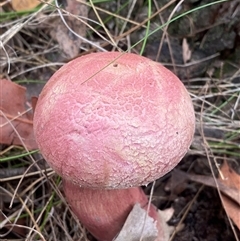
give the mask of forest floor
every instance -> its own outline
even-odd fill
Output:
[[[39,6],[37,0],[12,0],[11,4],[7,1],[2,1],[0,9],[0,35],[1,47],[0,52],[1,80],[0,129],[0,240],[35,240],[80,241],[95,240],[81,225],[72,213],[64,198],[61,180],[46,163],[37,148],[32,129],[32,106],[44,85],[54,72],[71,59],[93,52],[102,51],[127,51],[145,56],[161,63],[175,73],[182,81],[188,90],[193,101],[196,115],[196,129],[193,142],[188,153],[173,171],[156,181],[152,198],[153,203],[161,210],[171,208],[175,211],[167,224],[174,228],[169,240],[178,241],[227,241],[240,240],[240,75],[240,4],[238,0],[226,1],[191,0],[179,1],[172,0],[152,1],[86,1],[65,0],[58,3],[50,1],[42,2]],[[146,193],[150,195],[152,185],[143,188]]]

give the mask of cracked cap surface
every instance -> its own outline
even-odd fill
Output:
[[[37,143],[42,154],[53,169],[64,178],[84,187],[95,188],[125,188],[134,186],[145,185],[164,175],[176,166],[188,150],[193,137],[195,125],[195,117],[192,102],[186,88],[175,75],[160,64],[141,56],[127,53],[122,55],[116,51],[106,53],[94,53],[80,57],[66,64],[55,73],[47,83],[39,97],[34,116],[34,130]]]

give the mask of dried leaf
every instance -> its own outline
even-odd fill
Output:
[[[168,192],[171,192],[171,196],[173,196],[175,198],[186,189],[188,185],[187,180],[187,179],[186,175],[181,172],[174,172],[168,180],[165,185],[164,190]]]
[[[30,10],[36,7],[40,4],[42,3],[38,0],[11,0],[11,2],[12,6],[15,11],[23,11]]]
[[[29,150],[37,149],[37,144],[36,144],[33,132],[33,125],[32,120],[33,116],[31,112],[26,110],[26,90],[25,88],[10,81],[2,79],[0,82],[1,89],[0,94],[1,103],[0,101],[0,126],[1,130],[0,141],[1,144],[14,145],[18,145],[22,146],[22,141],[26,145]]]
[[[172,216],[174,212],[173,207],[165,210],[158,210],[158,214],[159,216],[158,221],[154,220],[153,218],[148,215],[146,210],[141,208],[139,204],[135,204],[126,221],[122,229],[119,234],[114,241],[140,241],[138,240],[147,241],[168,241],[170,236],[174,229],[174,228],[168,225],[167,222]],[[162,233],[159,238],[159,232],[158,227],[161,227]]]
[[[164,231],[162,237],[161,237],[154,241],[168,241],[170,237],[174,230],[174,227],[168,225],[167,223],[172,217],[174,213],[174,209],[172,207],[164,210],[158,210],[158,214],[160,218],[158,220],[159,223],[161,220],[161,224],[160,225]]]
[[[224,208],[229,217],[230,217],[235,224],[238,228],[240,231],[240,208],[238,204],[228,197],[224,195],[222,195],[222,199],[224,204]]]
[[[225,179],[224,180],[220,179],[219,180],[223,183],[230,188],[233,188],[238,190],[240,195],[240,175],[237,174],[232,168],[228,166],[227,162],[225,161],[222,166],[221,169],[221,171]],[[240,198],[240,196],[238,197]]]
[[[183,61],[185,65],[187,62],[188,61],[191,59],[191,51],[187,42],[186,38],[184,38],[182,44],[182,49]]]
[[[168,222],[172,217],[174,213],[174,209],[172,207],[164,210],[158,210],[159,215],[160,215],[162,220],[165,220],[163,221]]]
[[[138,240],[147,241],[154,241],[156,240],[158,235],[158,231],[156,226],[156,222],[152,217],[148,216],[146,210],[142,209],[139,204],[135,204],[135,205],[129,215],[122,229],[119,234],[114,241],[127,241],[125,240],[132,241],[140,241]]]
[[[224,180],[220,179],[220,178],[215,181],[212,177],[209,177],[201,175],[195,175],[184,173],[178,170],[173,171],[183,175],[184,175],[190,180],[201,183],[208,186],[215,187],[216,187],[216,182],[222,194],[222,198],[225,210],[236,225],[240,230],[240,180],[240,176],[229,167],[225,161],[221,169],[222,173],[225,178]]]
[[[39,97],[34,96],[32,97],[31,98],[31,103],[33,111],[34,112],[37,104],[38,98]]]
[[[73,58],[77,56],[80,50],[80,48],[82,40],[77,36],[72,33],[63,22],[61,18],[57,18],[53,23],[54,27],[55,26],[51,32],[51,36],[59,43],[60,48],[63,52],[67,58]],[[88,13],[86,5],[80,3],[75,0],[67,0],[66,2],[67,6],[65,7],[66,11],[76,16],[78,16],[86,18]],[[64,16],[64,19],[66,23],[71,30],[77,34],[81,36],[85,36],[86,32],[86,26],[78,19],[71,16]]]
[[[219,180],[220,182],[229,187],[229,189],[233,189],[233,188],[238,190],[238,204],[231,199],[227,196],[223,195],[222,198],[225,210],[229,216],[231,218],[238,228],[240,231],[240,204],[239,206],[240,200],[240,175],[239,175],[228,166],[227,162],[224,162],[221,168],[222,173],[225,178],[224,180],[220,179]]]
[[[220,190],[220,191],[229,197],[233,200],[239,205],[240,205],[239,190],[239,189],[232,187],[227,186],[226,184],[221,182],[218,180],[215,181],[213,177],[201,175],[197,175],[185,173],[178,170],[174,170],[174,172],[178,172],[178,174],[182,173],[182,175],[185,175],[187,179],[209,186],[217,188],[216,187],[216,181]]]
[[[1,210],[0,212],[0,229],[4,228],[11,232],[12,234],[16,234],[20,236],[25,237],[27,232],[26,228],[23,227],[27,224],[26,220],[26,217],[21,218],[17,218],[19,219],[14,224],[9,220],[7,218],[2,212]],[[2,239],[0,240],[4,240],[6,239]],[[1,192],[0,195],[1,197]]]

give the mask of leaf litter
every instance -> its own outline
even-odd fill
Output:
[[[0,142],[2,144],[24,146],[26,146],[28,150],[32,150],[37,149],[37,144],[36,144],[33,132],[33,121],[32,123],[33,116],[32,109],[26,100],[26,88],[23,87],[6,79],[2,79],[0,82],[1,89],[0,94],[1,103],[0,101],[0,125],[1,129]]]
[[[65,14],[60,11],[59,10],[60,16],[51,23],[53,27],[50,33],[53,39],[55,39],[59,43],[59,47],[61,51],[65,56],[68,59],[74,58],[79,54],[82,42],[82,40],[78,36],[84,37],[86,34],[86,26],[77,18],[72,16],[78,16],[86,20],[88,13],[87,7],[83,4],[76,1],[66,0],[66,6],[64,7],[67,12],[71,14],[71,16]]]
[[[224,161],[221,167],[221,172],[224,178],[224,180],[220,177],[214,180],[214,178],[210,176],[190,174],[183,172],[179,170],[174,170],[173,172],[175,176],[180,177],[181,181],[181,183],[186,183],[187,180],[189,180],[197,182],[205,185],[210,187],[219,188],[220,191],[222,196],[221,196],[223,204],[225,210],[229,216],[231,218],[238,228],[240,231],[240,175],[235,172],[227,163],[228,162]]]
[[[162,233],[163,235],[159,237],[158,233],[157,224],[155,220],[149,216],[146,210],[140,207],[139,203],[134,205],[132,210],[129,214],[122,229],[118,235],[113,241],[140,241],[138,240],[147,241],[168,241],[173,230],[173,227],[169,226],[167,223],[171,218],[174,212],[173,207],[162,211],[158,209],[158,214],[160,217],[158,221],[161,221]]]
[[[192,94],[193,99],[196,110],[198,124],[200,119],[200,115],[203,115],[203,119],[206,125],[210,127],[210,129],[216,132],[213,128],[217,126],[223,132],[228,134],[232,131],[236,132],[234,128],[239,127],[236,124],[239,119],[239,106],[236,101],[235,108],[233,108],[235,116],[234,118],[236,119],[235,125],[233,125],[233,118],[227,117],[221,114],[227,114],[230,110],[232,111],[233,102],[235,99],[239,101],[239,97],[237,97],[232,101],[228,101],[228,105],[223,109],[224,113],[216,112],[215,107],[220,111],[221,107],[217,100],[221,101],[228,97],[228,93],[232,94],[234,92],[228,92],[232,88],[239,89],[239,81],[233,82],[227,78],[220,79],[215,75],[211,75],[211,78],[204,78],[200,80],[198,79],[193,79],[189,78],[187,83],[189,84],[189,90]],[[62,206],[54,205],[51,210],[51,214],[55,215],[48,215],[48,219],[46,227],[43,227],[42,233],[47,236],[46,237],[50,236],[48,231],[51,230],[51,237],[57,237],[56,240],[88,240],[85,231],[76,220],[73,220],[73,217],[69,215],[69,211],[68,206]],[[159,203],[163,203],[162,198],[168,199],[167,202],[171,203],[183,200],[182,193],[190,190],[187,180],[191,180],[197,182],[197,179],[201,183],[212,187],[216,187],[213,179],[208,179],[209,176],[199,175],[192,177],[188,177],[188,175],[194,175],[192,174],[188,174],[184,172],[183,173],[188,179],[182,178],[180,184],[178,177],[174,171],[172,175],[176,175],[176,183],[174,193],[172,199],[161,190],[156,198],[160,199]],[[38,203],[43,203],[43,206],[48,203],[48,199],[43,200],[50,195],[52,189],[45,189],[49,191],[42,194],[41,199],[36,199],[31,193],[26,195],[30,195],[31,202],[28,202],[27,205],[33,210],[36,220],[40,220],[38,215],[34,212],[40,207],[43,207]],[[228,197],[233,200],[234,203],[237,203],[237,194],[239,193],[239,189],[236,191],[235,187],[231,187],[226,184],[227,183],[221,184],[221,180],[216,180],[219,185],[221,192]],[[191,52],[190,48],[188,43],[191,43],[191,48],[193,52],[192,46],[195,47],[190,37],[186,37],[187,41],[186,43],[181,42],[182,44],[182,55],[180,54],[181,59],[184,58],[188,65],[192,63]],[[60,48],[59,52],[66,56],[77,56],[81,47],[81,43],[75,44],[79,46],[75,49],[66,51],[62,48],[63,42],[57,40],[56,36],[53,35],[52,38],[58,42]],[[203,161],[205,154],[201,148],[196,148],[191,150],[191,154],[203,156]],[[199,235],[199,230],[197,231],[193,226],[195,221],[191,220],[191,227],[190,231],[184,232],[190,235],[193,228],[195,233],[193,236]],[[198,109],[202,102],[211,103],[213,106],[207,106],[203,108],[203,113],[200,113]],[[199,236],[199,240],[219,240],[210,237],[209,231],[211,230],[207,227],[208,235],[205,235],[203,239]],[[218,86],[219,94],[218,98],[214,99],[214,94],[210,91],[215,90],[216,86]],[[67,38],[63,38],[69,45],[77,43],[70,41],[68,35]],[[44,190],[49,184],[53,185],[52,179],[48,179],[46,187],[42,184]],[[232,142],[238,143],[239,138],[236,136],[232,139]],[[24,180],[23,186],[28,186],[27,182],[29,179],[25,177]],[[11,212],[5,207],[5,212],[8,218]],[[218,152],[213,149],[215,156],[222,156]],[[212,211],[210,210],[208,211],[209,207],[208,203],[204,203],[208,212]],[[62,13],[65,19],[68,17],[64,11]],[[43,13],[45,17],[51,17],[51,14],[47,14]],[[75,15],[76,22],[80,23],[77,19],[80,15]],[[222,141],[225,137],[225,135],[217,139]],[[195,134],[195,141],[199,136],[199,134]],[[217,221],[215,222],[221,221],[216,214]],[[237,92],[235,90],[235,96],[239,96]],[[59,228],[52,228],[57,224]],[[182,163],[183,163],[188,160],[188,156]],[[57,25],[51,25],[52,29]],[[35,46],[41,46],[38,42]],[[167,191],[171,192],[173,190],[171,188]],[[198,214],[200,210],[199,209],[195,212]],[[78,231],[76,224],[80,227]],[[18,67],[21,61],[19,58]],[[67,27],[63,25],[62,27],[67,29]],[[236,65],[238,70],[239,70],[239,65]],[[160,181],[164,183],[164,178]],[[240,213],[236,211],[238,209],[234,209],[236,213]],[[24,225],[29,226],[29,222]],[[61,228],[65,232],[59,231]],[[189,236],[185,239],[185,240],[189,240]],[[74,29],[75,33],[79,30]],[[236,162],[240,159],[235,158]],[[25,32],[29,30],[26,27]],[[48,48],[48,46],[43,46],[44,48]],[[12,184],[12,181],[9,181],[9,184]],[[74,24],[74,20],[70,25]],[[239,71],[237,76],[239,79]],[[24,77],[28,78],[28,75],[24,76]],[[224,174],[224,178],[228,176]],[[61,189],[61,185],[57,188]],[[237,15],[237,10],[234,14]],[[50,38],[49,43],[52,43]],[[14,49],[15,46],[10,46]],[[89,47],[90,51],[94,48],[90,48]],[[194,162],[195,167],[197,162]],[[37,15],[35,19],[37,22]],[[25,109],[26,111],[26,105],[24,105]],[[183,238],[177,240],[184,240]],[[192,162],[189,166],[193,165]],[[231,239],[224,239],[227,240],[233,240]],[[194,84],[195,80],[197,84]],[[223,148],[226,148],[226,144]],[[20,158],[18,162],[21,162]],[[206,180],[205,184],[203,180]],[[195,184],[191,185],[195,187]],[[23,198],[27,198],[24,195]],[[8,204],[2,204],[6,206]],[[36,222],[39,224],[42,222]],[[72,228],[68,228],[69,225]],[[201,228],[207,226],[201,226]],[[181,233],[182,237],[183,237],[183,233]],[[63,239],[66,237],[67,235],[67,239]],[[184,69],[185,73],[187,71]],[[200,142],[201,146],[203,144]],[[229,155],[231,158],[233,156]],[[232,176],[232,172],[228,171],[230,172]],[[52,42],[55,44],[55,41]],[[14,65],[11,67],[14,68]],[[24,65],[21,66],[24,68]],[[4,170],[2,167],[1,165],[2,170]],[[224,18],[225,16],[223,12]],[[70,30],[68,33],[70,34]],[[113,34],[117,34],[117,32]],[[43,38],[39,38],[40,40]],[[39,160],[38,158],[35,160]],[[154,195],[156,196],[156,192]],[[52,23],[52,21],[49,22]],[[20,30],[17,31],[20,32]],[[58,35],[61,36],[61,34]],[[153,45],[153,43],[150,44]],[[133,50],[136,51],[136,49]],[[214,60],[211,61],[214,62]],[[26,103],[26,101],[23,102]],[[208,119],[208,121],[205,120]],[[1,127],[2,130],[2,124]],[[212,138],[212,136],[209,137]],[[186,223],[187,226],[187,220]]]
[[[227,188],[233,192],[233,189],[236,193],[236,196],[228,195],[223,194],[222,197],[223,205],[226,212],[238,228],[240,231],[240,175],[235,172],[227,163],[228,162],[224,162],[221,168],[221,171],[224,177],[224,179],[217,179],[226,186]]]

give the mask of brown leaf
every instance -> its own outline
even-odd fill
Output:
[[[223,195],[222,198],[225,210],[229,216],[231,218],[238,228],[240,231],[240,205],[238,205],[240,202],[240,175],[239,175],[228,166],[227,162],[224,162],[221,168],[222,173],[225,179],[224,180],[220,179],[219,180],[220,182],[229,187],[229,189],[233,189],[233,188],[238,190],[238,204],[231,199],[227,196]]]
[[[15,11],[23,11],[30,10],[38,6],[41,2],[38,0],[11,0],[11,2],[12,6]]]
[[[13,224],[10,219],[9,221],[8,219],[2,212],[1,210],[0,213],[0,229],[3,228],[7,229],[8,231],[4,231],[6,232],[6,234],[10,229],[11,233],[14,233],[25,238],[27,229],[23,228],[24,225],[26,225],[26,217],[21,218],[17,218],[19,219]],[[2,239],[0,240],[4,240],[6,239]]]
[[[183,60],[184,64],[186,64],[188,60],[189,61],[191,58],[191,51],[187,42],[187,41],[185,37],[183,40],[182,46],[182,50]]]
[[[230,188],[234,188],[240,191],[240,175],[237,174],[232,168],[228,166],[227,162],[225,161],[222,166],[221,169],[221,171],[225,179],[224,180],[220,179],[219,180],[223,183]],[[240,192],[239,193],[240,195]]]
[[[26,110],[26,90],[25,88],[10,81],[3,79],[0,82],[1,89],[0,94],[1,103],[0,101],[0,126],[1,130],[0,141],[1,144],[14,145],[18,145],[22,146],[22,141],[26,145],[29,150],[37,149],[37,145],[33,133],[32,113]]]
[[[34,96],[32,97],[31,98],[31,103],[33,111],[34,112],[37,104],[38,98],[39,97]]]
[[[233,187],[231,188],[224,183],[223,183],[218,180],[215,181],[213,177],[201,175],[197,175],[185,173],[179,170],[174,170],[174,172],[182,173],[182,175],[185,175],[187,179],[209,186],[217,188],[216,181],[220,190],[220,191],[229,197],[239,205],[240,205],[239,191],[238,189]]]
[[[23,237],[27,236],[26,235],[27,229],[23,228],[24,225],[26,225],[26,217],[18,217],[16,221],[16,219],[15,215],[12,219],[10,214],[9,216],[9,204],[11,201],[13,196],[9,195],[9,191],[7,191],[3,185],[1,189],[0,190],[0,223],[1,237],[4,237],[3,233],[5,232],[5,234],[10,233],[14,233]],[[14,198],[13,202],[15,203],[13,204],[19,205],[19,200],[16,198]],[[7,229],[4,232],[3,228]],[[6,240],[4,239],[0,239],[1,240]],[[6,167],[5,171],[7,169]],[[9,167],[8,170],[10,169]],[[5,214],[6,211],[6,216]]]
[[[59,43],[60,48],[66,56],[68,58],[73,58],[77,56],[80,50],[81,42],[82,42],[80,38],[73,34],[66,26],[63,22],[61,18],[60,17],[54,21],[53,24],[54,28],[51,32],[51,36]],[[65,8],[68,12],[75,15],[76,16],[78,16],[86,18],[87,16],[87,6],[74,0],[66,0],[66,4],[67,4]],[[69,28],[77,34],[81,36],[85,36],[86,32],[86,26],[78,19],[71,16],[63,16]]]
[[[240,176],[229,167],[225,161],[221,168],[222,173],[224,177],[224,180],[223,180],[219,178],[215,182],[214,178],[206,176],[200,175],[196,175],[180,172],[182,171],[177,170],[173,171],[178,173],[179,174],[185,175],[189,180],[201,183],[202,184],[213,187],[216,187],[218,185],[220,192],[221,190],[223,203],[226,212],[240,230]],[[217,181],[217,185],[216,184]]]
[[[233,200],[228,197],[224,195],[222,195],[222,199],[224,204],[224,208],[226,212],[238,228],[240,231],[240,208],[238,204],[235,203],[237,202],[231,201]]]

